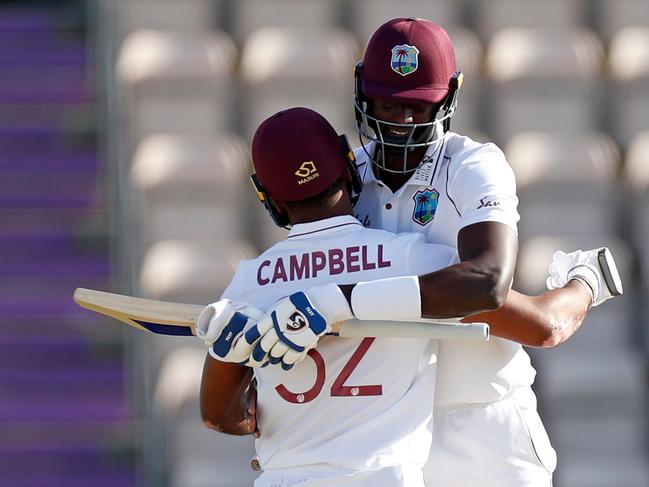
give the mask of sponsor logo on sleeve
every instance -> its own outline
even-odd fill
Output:
[[[496,200],[491,200],[487,198],[482,198],[481,197],[479,206],[475,209],[487,208],[491,208],[496,207],[500,205],[500,201]]]

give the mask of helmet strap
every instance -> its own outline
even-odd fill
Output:
[[[274,223],[278,226],[286,229],[290,229],[290,223],[286,214],[281,212],[276,206],[266,191],[260,183],[255,173],[249,177],[259,200],[265,207],[272,219]]]

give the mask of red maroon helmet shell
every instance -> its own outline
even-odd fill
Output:
[[[361,77],[363,91],[365,96],[391,98],[399,101],[437,103],[445,98],[449,91],[449,83],[456,70],[455,56],[451,41],[446,31],[436,24],[428,20],[417,18],[397,18],[384,23],[374,34],[370,40],[365,52]]]
[[[314,196],[329,188],[342,174],[347,164],[341,145],[340,139],[335,130],[323,116],[309,108],[297,107],[278,112],[264,121],[257,129],[252,141],[252,158],[258,181],[272,199],[288,202],[304,200]]]

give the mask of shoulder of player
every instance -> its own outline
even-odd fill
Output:
[[[325,250],[329,247],[345,247],[362,244],[380,244],[398,250],[417,241],[425,242],[424,235],[417,233],[402,233],[398,234],[382,229],[359,226],[350,227],[351,233],[337,234],[323,238],[316,238],[305,240],[300,240],[299,244],[286,240],[278,242],[254,259],[242,261],[238,266],[243,272],[244,268],[256,268],[266,260],[272,260],[292,254],[298,254]]]
[[[397,250],[397,252],[402,253],[406,250],[414,250],[412,249],[434,252],[438,251],[443,252],[456,252],[452,248],[442,244],[432,243],[428,243],[424,234],[417,232],[404,232],[396,234],[380,230],[384,234],[383,239],[390,244],[391,247]]]
[[[509,181],[514,179],[513,171],[501,149],[495,144],[490,142],[486,143],[477,142],[468,137],[452,134],[447,143],[447,148],[445,154],[447,185],[452,186],[468,179],[477,183],[485,178],[491,181],[498,180]]]
[[[447,142],[445,154],[446,158],[454,162],[454,165],[469,164],[472,162],[486,162],[496,164],[506,162],[505,156],[503,152],[495,143],[489,142],[485,143],[473,140],[469,137],[450,132],[447,137]]]
[[[353,149],[356,165],[360,170],[366,166],[370,162],[370,158],[367,151],[369,148],[361,146]],[[363,172],[360,173],[363,174]]]
[[[395,261],[401,262],[401,266],[412,272],[420,274],[443,268],[459,261],[456,249],[443,244],[433,243],[427,242],[423,234],[416,232],[408,232],[394,235],[393,239],[387,247],[386,256]]]
[[[367,159],[367,154],[362,146],[361,146],[354,149],[353,148],[354,157],[356,158],[357,162],[361,162]]]

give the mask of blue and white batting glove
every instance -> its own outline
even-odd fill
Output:
[[[285,370],[289,370],[297,363],[304,359],[308,351],[316,346],[320,337],[329,332],[332,324],[354,318],[347,300],[336,284],[331,284],[314,288],[306,292],[297,292],[275,304],[256,325],[246,333],[248,342],[256,342],[248,366],[263,366],[269,363],[280,363]]]
[[[553,256],[553,260],[549,268],[549,276],[546,283],[549,290],[563,287],[572,279],[576,279],[583,283],[593,294],[592,306],[596,306],[613,297],[621,295],[623,291],[621,280],[615,262],[609,249],[604,247],[585,251],[580,250],[567,254],[561,251],[556,251]]]
[[[196,336],[208,346],[210,355],[215,359],[226,362],[246,363],[252,352],[254,343],[245,341],[245,333],[254,326],[263,315],[263,312],[251,306],[234,303],[228,299],[223,299],[205,307],[200,314],[196,322]]]

